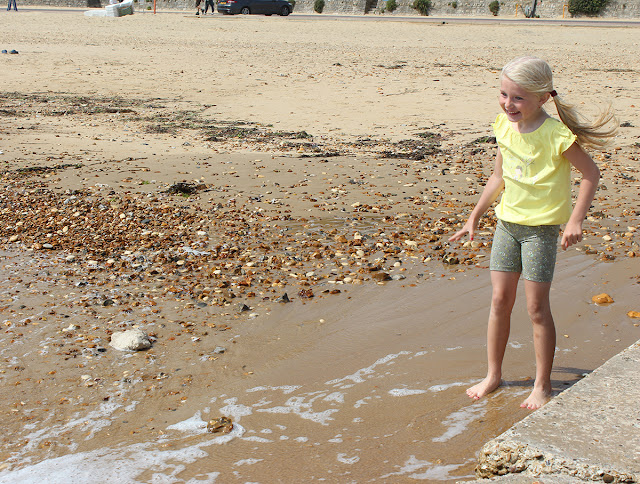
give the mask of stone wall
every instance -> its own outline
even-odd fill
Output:
[[[325,0],[324,14],[363,14],[393,16],[420,15],[411,6],[414,0],[396,0],[398,7],[393,13],[386,12],[386,0]],[[492,16],[488,6],[491,0],[431,0],[432,4],[430,16],[473,16],[488,17]],[[640,0],[610,0],[608,5],[597,18],[603,18],[640,19]],[[103,7],[108,4],[108,0],[19,0],[19,4],[25,6],[44,6],[71,7]],[[564,9],[565,18],[571,17],[566,7],[569,0],[538,0],[536,12],[541,18],[562,18]],[[523,7],[530,7],[533,0],[500,0],[499,18],[516,18],[516,9],[519,18],[524,18]],[[195,12],[195,0],[156,0],[157,9],[175,9]],[[295,13],[313,13],[313,9],[315,0],[296,0]],[[137,10],[153,8],[153,0],[135,0]]]
[[[323,13],[366,14],[377,14],[401,16],[410,15],[420,15],[411,6],[414,0],[396,0],[398,7],[393,13],[386,12],[386,0],[353,1],[345,0],[325,0],[325,7]],[[488,7],[491,0],[431,0],[432,6],[429,16],[493,16]],[[640,0],[610,0],[608,5],[597,18],[618,18],[625,19],[640,18]],[[567,8],[568,0],[537,0],[536,13],[542,18],[562,18],[564,12],[565,18],[572,18]],[[523,8],[530,8],[533,0],[500,0],[500,9],[498,17],[515,18],[517,9],[517,17],[524,18]],[[301,13],[313,13],[314,0],[297,0],[295,11]]]

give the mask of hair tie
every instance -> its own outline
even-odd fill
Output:
[[[557,94],[556,90],[551,90],[550,93],[551,97],[556,97],[557,95]]]

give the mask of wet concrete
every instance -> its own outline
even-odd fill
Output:
[[[640,478],[640,412],[637,405],[640,400],[640,340],[608,361],[589,375],[555,398],[541,409],[516,424],[503,434],[489,442],[482,448],[476,473],[482,479],[478,483],[490,478],[501,482],[526,483],[539,482],[559,483],[570,482],[638,482]]]

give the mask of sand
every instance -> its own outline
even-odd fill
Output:
[[[466,219],[491,169],[496,146],[487,138],[496,112],[498,68],[513,56],[533,52],[553,64],[558,92],[590,114],[609,101],[624,125],[610,149],[593,155],[604,175],[580,245],[560,254],[551,298],[559,336],[553,388],[558,393],[640,337],[639,321],[626,313],[639,310],[638,218],[640,133],[636,29],[554,27],[534,25],[425,24],[382,21],[212,16],[200,19],[181,13],[141,14],[120,18],[86,18],[81,11],[23,11],[2,14],[1,47],[20,53],[0,55],[0,161],[3,173],[1,214],[0,393],[0,482],[87,482],[99,474],[105,482],[407,482],[472,478],[479,447],[528,414],[518,406],[531,388],[534,365],[531,330],[522,298],[518,300],[505,366],[505,386],[481,402],[469,402],[463,389],[483,377],[490,285],[487,264],[494,219],[486,216],[477,244],[447,244],[446,239]],[[112,333],[134,328],[147,332],[152,348],[127,353],[109,346]],[[208,433],[206,422],[226,415],[234,424],[229,433]],[[597,307],[590,298],[607,292],[615,302]]]

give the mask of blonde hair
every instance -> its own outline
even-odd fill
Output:
[[[527,56],[514,59],[504,66],[500,75],[506,77],[528,91],[540,95],[551,94],[559,117],[564,124],[575,134],[580,145],[595,148],[604,148],[618,129],[618,122],[614,115],[610,106],[594,120],[590,121],[585,118],[571,105],[563,101],[555,92],[553,85],[553,75],[550,67],[544,60],[534,57]]]

